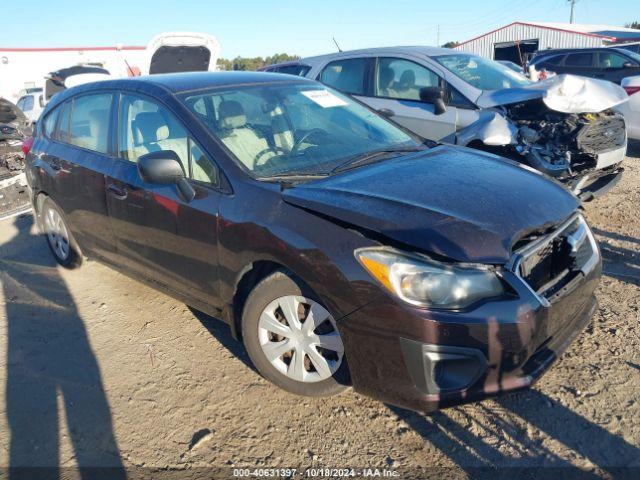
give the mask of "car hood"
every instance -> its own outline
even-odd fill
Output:
[[[171,73],[209,70],[210,66],[216,64],[220,53],[220,45],[216,38],[208,34],[192,32],[166,32],[153,38],[146,49],[148,67],[146,73],[150,74]]]
[[[534,170],[496,156],[461,147],[441,146],[429,150],[380,162],[284,190],[283,197],[286,202],[350,227],[355,227],[366,234],[373,233],[376,238],[385,237],[396,243],[461,262],[503,264],[509,260],[514,243],[527,234],[557,225],[573,213],[579,205],[578,200],[556,183],[548,180]]]
[[[479,107],[486,108],[517,103],[537,99],[542,99],[546,106],[553,110],[566,113],[596,113],[616,106],[628,100],[627,94],[620,86],[607,81],[571,75],[557,75],[549,79],[518,88],[514,88],[489,91],[484,91],[478,98],[476,102]]]
[[[0,124],[18,124],[23,125],[29,122],[23,112],[13,103],[3,98],[0,98]]]

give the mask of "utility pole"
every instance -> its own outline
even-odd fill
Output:
[[[437,41],[436,46],[439,47],[440,47],[440,24],[438,24],[437,27]]]
[[[567,0],[569,1],[571,5],[570,14],[570,23],[573,23],[574,21],[574,14],[575,4],[577,0]]]

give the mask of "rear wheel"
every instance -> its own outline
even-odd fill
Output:
[[[78,247],[72,236],[61,209],[48,197],[43,203],[41,215],[41,225],[44,231],[48,245],[57,262],[64,267],[70,269],[79,267],[83,261]]]
[[[298,278],[279,270],[266,278],[257,285],[247,299],[242,318],[243,339],[249,356],[260,373],[266,378],[285,390],[299,395],[316,396],[326,396],[339,393],[348,388],[348,369],[344,355],[344,347],[335,320],[314,294]]]

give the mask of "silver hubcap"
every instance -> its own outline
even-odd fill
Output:
[[[45,219],[45,232],[56,256],[62,260],[66,260],[69,254],[69,235],[64,221],[61,216],[56,210],[50,208],[46,210]]]
[[[321,381],[331,377],[341,365],[344,351],[342,342],[333,318],[325,308],[314,300],[301,296],[290,295],[278,298],[267,305],[260,316],[258,328],[259,342],[266,357],[277,370],[288,377],[299,382],[309,383]]]

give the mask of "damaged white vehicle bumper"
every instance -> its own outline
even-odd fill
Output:
[[[457,143],[464,145],[481,142],[503,156],[506,152],[508,156],[563,182],[568,188],[585,200],[601,195],[617,183],[623,170],[621,164],[625,156],[627,145],[626,125],[623,116],[613,110],[629,100],[627,94],[620,86],[602,80],[566,75],[561,75],[520,88],[484,92],[476,102],[482,109],[478,120],[457,133]]]

